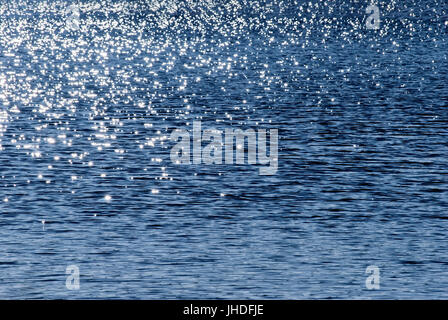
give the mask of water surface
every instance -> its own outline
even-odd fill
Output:
[[[365,29],[367,1],[260,1],[256,0],[208,1],[80,1],[79,31],[67,27],[67,1],[0,1],[0,299],[97,299],[101,298],[172,299],[220,298],[243,299],[397,299],[448,298],[448,176],[448,42],[448,8],[445,0],[378,1],[382,21],[378,30]],[[170,133],[177,128],[192,130],[192,120],[201,120],[204,128],[279,129],[279,169],[274,176],[260,176],[257,165],[174,165],[170,159]],[[379,266],[381,273],[381,290],[366,290],[364,273],[368,265]],[[80,291],[67,290],[65,269],[71,264],[80,267]]]

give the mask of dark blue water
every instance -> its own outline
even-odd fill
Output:
[[[0,298],[63,299],[98,298],[193,298],[345,299],[448,298],[448,4],[445,0],[379,1],[381,23],[378,30],[366,29],[368,1],[260,1],[256,0],[208,1],[80,1],[79,30],[67,28],[67,1],[0,1]],[[192,130],[192,120],[201,120],[203,128],[279,129],[278,172],[271,176],[259,176],[259,165],[176,165],[170,161],[171,133],[175,128]],[[372,264],[381,271],[380,290],[367,290],[365,269]],[[77,265],[80,271],[80,290],[66,289],[66,266]]]

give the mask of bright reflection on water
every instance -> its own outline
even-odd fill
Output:
[[[196,0],[192,1],[79,1],[79,23],[74,29],[66,22],[72,14],[65,1],[10,1],[0,4],[0,281],[0,298],[447,298],[448,274],[447,264],[448,154],[447,148],[448,92],[447,29],[448,9],[444,0],[378,1],[382,23],[377,31],[365,29],[367,1]],[[259,176],[256,165],[176,166],[170,162],[170,134],[176,127],[191,130],[193,120],[201,120],[205,128],[279,128],[279,170],[275,176]],[[70,291],[65,288],[65,267],[77,264],[81,274],[81,291]],[[366,266],[377,265],[381,270],[381,290],[369,291],[365,289]]]

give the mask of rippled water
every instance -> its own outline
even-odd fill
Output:
[[[379,30],[366,29],[368,1],[261,1],[257,0],[159,1],[79,1],[79,28],[67,27],[69,1],[1,1],[0,40],[0,298],[235,298],[306,298],[448,298],[448,173],[448,6],[446,0],[378,1],[381,19]],[[201,120],[204,128],[279,129],[279,169],[274,176],[260,176],[256,165],[174,165],[170,159],[170,133],[177,128],[191,130],[192,120]],[[370,264],[380,267],[381,289],[367,291],[365,270]],[[80,291],[66,289],[66,266],[77,265],[80,271]]]

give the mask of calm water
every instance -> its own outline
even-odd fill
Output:
[[[366,29],[368,1],[261,1],[257,0],[161,1],[80,1],[79,30],[66,22],[76,16],[64,1],[0,1],[0,298],[63,299],[98,298],[202,298],[343,299],[448,298],[448,3],[444,0],[378,1],[381,21],[378,31]],[[170,133],[177,128],[191,130],[193,120],[201,120],[204,128],[279,129],[279,167],[276,175],[260,177],[257,165],[174,165],[170,159]],[[365,270],[370,264],[380,267],[380,290],[367,290]],[[80,291],[67,290],[65,270],[71,264],[80,269]]]

